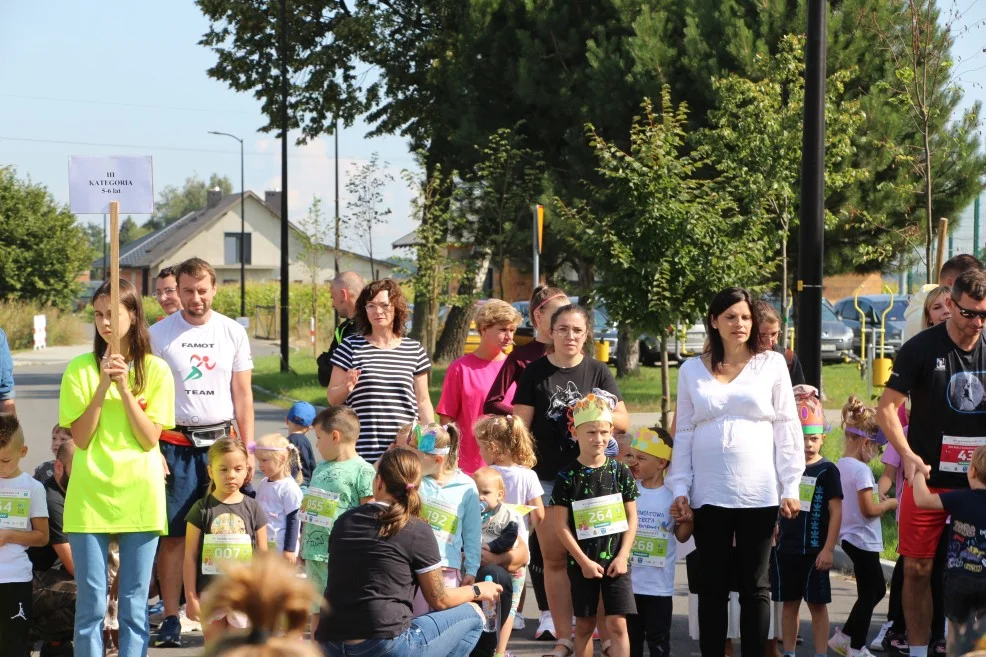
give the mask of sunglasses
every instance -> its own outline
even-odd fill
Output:
[[[953,298],[952,301],[953,305],[958,309],[959,314],[963,317],[968,319],[977,318],[986,322],[986,311],[980,311],[970,310],[963,307]]]

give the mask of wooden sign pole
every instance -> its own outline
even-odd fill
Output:
[[[110,217],[110,234],[109,238],[110,248],[110,270],[109,268],[111,286],[110,293],[110,303],[111,333],[109,345],[109,354],[120,354],[119,316],[120,300],[119,280],[119,202],[113,201],[109,203]]]
[[[930,283],[937,283],[944,260],[945,241],[947,237],[947,228],[948,222],[947,218],[940,218],[938,226],[937,241],[937,261],[934,269],[935,279]]]

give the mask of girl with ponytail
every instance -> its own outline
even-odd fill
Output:
[[[284,554],[285,558],[292,563],[297,563],[300,531],[300,511],[303,495],[300,486],[302,479],[300,453],[296,446],[280,434],[274,433],[260,437],[254,444],[257,466],[265,476],[257,488],[257,501],[266,513],[268,519],[267,530],[268,549]],[[293,469],[298,473],[294,476],[290,476]]]
[[[326,605],[323,609],[315,637],[329,657],[341,657],[354,651],[353,644],[374,643],[359,648],[362,657],[376,657],[400,652],[428,657],[465,657],[474,649],[482,632],[482,612],[477,603],[495,600],[503,588],[493,582],[481,582],[470,586],[447,587],[442,571],[443,561],[431,527],[417,516],[427,507],[428,499],[421,494],[424,457],[414,450],[399,447],[389,451],[380,459],[373,483],[374,502],[351,509],[337,518],[331,534],[328,584],[325,590]],[[427,606],[435,611],[412,619],[412,599],[416,585],[420,588]],[[440,451],[449,446],[449,452],[438,456],[451,456],[451,435],[445,430]],[[418,427],[412,440],[420,438],[426,448],[432,439]]]
[[[482,547],[481,512],[478,491],[473,479],[458,469],[461,433],[454,424],[444,425],[430,424],[423,427],[415,426],[407,443],[418,452],[423,477],[420,488],[421,508],[419,515],[429,523],[438,543],[445,585],[451,587],[474,583],[480,564]],[[420,595],[415,601],[415,614],[425,612],[428,608]]]

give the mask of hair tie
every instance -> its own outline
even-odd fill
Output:
[[[530,312],[531,317],[533,317],[533,313],[537,311],[547,303],[552,300],[563,297],[566,298],[568,297],[562,293],[558,293],[548,297],[535,306]]]
[[[418,485],[411,483],[405,485],[405,487],[406,491],[410,491],[415,489]]]
[[[510,414],[506,414],[505,418],[508,422],[512,422],[513,418],[514,417]]]
[[[290,448],[284,447],[278,447],[262,445],[257,445],[254,443],[250,445],[251,451],[264,451],[285,452]]]

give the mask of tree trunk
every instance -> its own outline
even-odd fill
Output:
[[[661,382],[662,386],[661,407],[661,424],[663,428],[670,431],[671,421],[671,394],[668,351],[668,338],[666,333],[662,333],[660,341],[661,361]]]
[[[465,343],[469,332],[469,327],[475,314],[476,306],[475,302],[470,300],[468,304],[451,307],[445,323],[444,328],[436,346],[433,361],[437,363],[448,363],[463,355]],[[482,286],[482,282],[485,277],[485,273],[489,266],[490,254],[473,252],[469,264],[460,284],[459,295],[472,297]]]
[[[584,306],[590,313],[590,322],[592,317],[592,304],[587,294],[593,290],[595,281],[595,263],[587,260],[582,259],[578,261],[577,272],[578,280],[577,284],[580,292],[580,305]]]
[[[785,228],[783,232],[782,241],[782,290],[780,316],[781,320],[780,325],[781,333],[780,338],[782,346],[785,350],[788,346],[788,320],[787,316],[788,298],[788,274],[787,229]]]
[[[619,327],[618,336],[617,355],[617,377],[620,378],[638,373],[640,365],[639,360],[640,351],[639,344],[631,327],[627,324],[624,324]]]
[[[932,189],[933,183],[932,177],[930,143],[929,132],[930,128],[925,120],[923,133],[924,145],[924,159],[925,177],[924,184],[926,219],[926,257],[927,261],[926,274],[926,283],[931,284],[937,281],[939,273],[936,268],[932,258],[934,238],[934,230]]]

